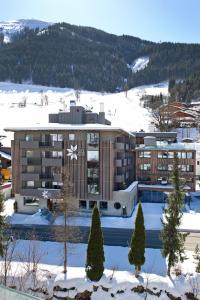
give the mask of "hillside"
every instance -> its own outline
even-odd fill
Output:
[[[119,36],[89,27],[77,26],[64,23],[56,23],[44,29],[26,29],[12,37],[12,43],[6,44],[2,42],[0,48],[0,81],[10,80],[17,83],[26,82],[50,86],[69,87],[94,91],[104,91],[113,92],[122,90],[145,84],[157,83],[171,78],[180,79],[184,79],[196,72],[200,66],[200,45],[196,44],[168,43],[154,43],[130,36]]]
[[[0,125],[0,134],[8,136],[3,141],[4,146],[10,146],[10,142],[13,136],[10,132],[3,131],[3,128],[8,127],[25,125],[27,126],[39,123],[44,124],[48,122],[48,114],[58,112],[58,110],[69,109],[70,100],[75,98],[74,90],[67,88],[59,88],[31,85],[20,84],[2,83],[0,81],[0,108],[1,112]],[[99,112],[100,103],[104,103],[105,117],[111,121],[113,126],[121,127],[128,131],[134,131],[142,129],[148,130],[151,122],[151,119],[148,111],[144,108],[140,106],[140,98],[144,93],[153,95],[162,93],[167,94],[167,84],[165,83],[158,86],[146,86],[138,87],[128,91],[127,99],[124,92],[111,94],[109,93],[101,93],[85,91],[81,91],[79,105],[90,108],[95,112]],[[41,99],[45,94],[48,98],[48,106],[41,106]],[[26,98],[26,108],[20,105],[24,100]]]

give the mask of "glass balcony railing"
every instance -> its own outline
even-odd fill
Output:
[[[1,285],[0,286],[0,299],[3,300],[32,300],[30,299],[35,300],[33,299],[37,300],[41,300],[41,298],[35,297],[28,294],[23,293],[15,290],[13,289],[7,288]]]

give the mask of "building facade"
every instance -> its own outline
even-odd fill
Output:
[[[7,128],[6,130],[14,131],[14,141],[12,141],[13,181],[13,188],[18,206],[19,212],[35,212],[39,208],[48,207],[49,203],[58,205],[61,200],[62,180],[63,169],[67,169],[73,186],[74,208],[80,211],[91,211],[96,203],[103,215],[131,215],[134,207],[137,201],[137,184],[133,183],[135,179],[134,176],[135,172],[134,157],[135,137],[122,129],[106,125],[106,121],[104,117],[103,124],[85,124],[83,119],[77,124],[54,123],[56,117],[55,115],[49,120],[54,122],[43,125],[36,125],[31,127]],[[48,200],[44,195],[44,191],[48,194]],[[82,114],[82,109],[76,107]],[[75,116],[80,120],[79,116]]]
[[[149,196],[149,202],[159,202],[160,198],[164,202],[165,202],[167,195],[172,189],[170,180],[173,168],[173,164],[175,156],[177,155],[179,162],[179,168],[181,172],[181,176],[184,180],[184,189],[190,191],[195,191],[196,177],[196,150],[189,144],[183,144],[175,143],[171,144],[163,143],[156,143],[156,139],[153,137],[146,137],[144,145],[136,148],[136,179],[138,182],[138,188],[140,192],[140,197],[142,197],[145,202]]]

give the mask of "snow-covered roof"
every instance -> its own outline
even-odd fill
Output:
[[[0,151],[0,157],[2,157],[6,159],[11,160],[11,155],[8,154],[2,151]]]
[[[75,125],[69,124],[49,123],[45,123],[47,124],[36,124],[32,126],[23,126],[7,127],[3,130],[8,131],[14,132],[25,131],[42,131],[66,130],[93,130],[112,131],[120,131],[130,135],[134,137],[134,136],[132,133],[125,130],[119,127],[109,126],[111,125],[95,124],[79,124]]]

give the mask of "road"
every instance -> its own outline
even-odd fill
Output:
[[[9,233],[19,239],[37,239],[43,241],[55,241],[59,242],[63,240],[63,236],[64,232],[62,226],[44,225],[12,225],[10,229],[9,228]],[[132,230],[128,229],[104,228],[102,228],[103,232],[104,240],[104,244],[112,246],[128,246],[131,238]],[[74,227],[70,226],[71,237],[68,238],[69,242],[74,242],[87,243],[90,228],[82,226],[82,227]],[[146,248],[161,248],[161,241],[159,240],[160,230],[146,230]],[[198,242],[200,246],[200,232],[191,232],[186,240],[186,250],[193,250],[195,246]]]

